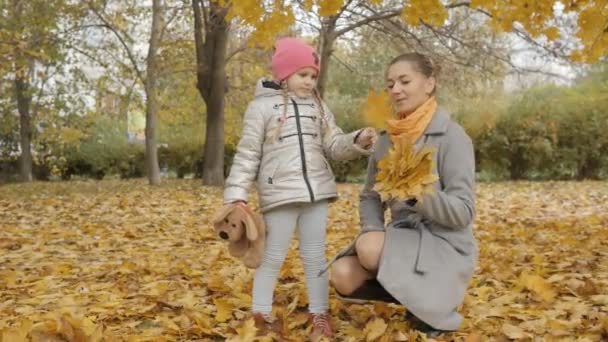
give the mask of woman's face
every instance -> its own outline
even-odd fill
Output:
[[[415,69],[412,62],[405,61],[401,61],[392,65],[388,68],[386,77],[387,87],[389,93],[394,107],[400,116],[406,116],[412,113],[430,97],[435,87],[435,81],[434,77],[428,77]]]

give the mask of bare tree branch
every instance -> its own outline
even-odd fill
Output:
[[[226,62],[227,62],[234,57],[239,53],[244,51],[247,49],[247,45],[248,44],[244,43],[237,47],[233,50],[228,52],[226,58]]]
[[[372,22],[380,20],[385,19],[391,18],[399,15],[400,11],[396,9],[396,11],[389,12],[384,14],[378,14],[367,17],[346,27],[335,32],[336,37],[338,37],[357,28]]]
[[[134,55],[129,47],[126,43],[125,39],[120,35],[117,29],[113,27],[101,13],[93,6],[91,2],[88,2],[89,7],[94,14],[105,24],[102,26],[110,30],[119,40],[121,44],[125,50],[132,65],[136,72],[138,79],[143,83],[145,83],[145,78],[142,72],[139,67]],[[129,37],[130,41],[132,39]]]

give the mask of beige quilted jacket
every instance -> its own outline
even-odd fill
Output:
[[[372,152],[363,149],[354,143],[355,138],[359,131],[345,134],[336,126],[334,116],[324,104],[326,120],[321,120],[317,103],[313,98],[302,99],[290,94],[287,104],[287,118],[281,128],[277,139],[276,135],[284,109],[284,100],[281,91],[276,89],[276,84],[262,79],[258,81],[254,100],[250,103],[245,113],[242,133],[224,191],[224,202],[229,203],[238,200],[247,201],[251,186],[255,181],[260,199],[260,207],[263,212],[286,203],[309,203],[325,199],[333,199],[337,197],[335,178],[327,159],[342,160],[350,160]],[[330,130],[328,134],[324,135],[323,125],[328,125]]]

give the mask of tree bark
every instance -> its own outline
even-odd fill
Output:
[[[31,125],[31,114],[30,110],[31,106],[32,98],[30,91],[30,86],[28,77],[31,64],[29,60],[24,57],[22,52],[18,48],[14,48],[14,57],[17,62],[13,71],[15,75],[14,88],[18,111],[20,119],[20,146],[21,152],[19,160],[19,164],[20,180],[24,182],[30,182],[33,180],[32,173],[33,165],[31,149],[32,128]],[[20,19],[23,14],[23,2],[19,1],[13,1],[12,4],[17,25],[22,29],[22,24]],[[27,63],[25,66],[19,63]]]
[[[156,134],[156,115],[158,106],[157,89],[157,78],[158,74],[157,57],[157,51],[160,44],[163,15],[163,10],[161,0],[153,0],[153,13],[151,33],[147,58],[147,68],[145,82],[146,104],[146,125],[145,129],[146,141],[146,167],[148,179],[150,185],[158,185],[161,181],[158,160]]]
[[[29,93],[29,84],[25,76],[21,76],[17,75],[15,81],[15,88],[17,103],[17,107],[20,119],[20,144],[21,152],[19,165],[20,169],[20,179],[24,182],[32,182],[32,165],[31,142],[32,132],[30,112],[31,102],[31,96]]]
[[[203,185],[222,186],[224,183],[224,98],[226,86],[226,57],[229,28],[229,24],[225,19],[228,9],[227,7],[222,7],[213,1],[210,2],[204,17],[205,21],[203,26],[203,18],[201,10],[205,10],[202,0],[193,0],[196,51],[197,63],[197,87],[207,107],[207,114],[205,138],[203,153]],[[203,28],[205,33],[203,42]]]
[[[320,71],[317,84],[317,88],[322,98],[323,97],[326,85],[330,59],[333,52],[333,45],[337,37],[336,34],[336,25],[337,17],[333,16],[325,19],[322,24],[319,43],[320,47],[320,56],[321,62]]]

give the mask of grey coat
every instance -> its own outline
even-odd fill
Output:
[[[281,91],[273,88],[273,84],[262,79],[257,82],[255,98],[249,105],[244,116],[243,129],[224,192],[224,202],[229,203],[238,200],[247,201],[251,186],[255,181],[260,199],[260,208],[264,212],[283,204],[301,202],[313,202],[337,197],[335,178],[327,159],[347,160],[370,154],[370,151],[361,148],[353,142],[359,131],[346,134],[337,126],[333,115],[327,106],[323,104],[325,117],[322,121],[318,103],[312,98],[301,99],[290,93],[286,102]],[[279,120],[285,109],[287,105],[286,119],[281,126]]]
[[[472,142],[461,126],[451,120],[445,111],[438,109],[424,133],[416,143],[417,148],[424,144],[438,147],[434,156],[435,166],[434,172],[440,177],[434,185],[435,192],[423,195],[422,200],[411,206],[403,201],[393,201],[382,203],[379,195],[373,188],[377,171],[376,164],[387,152],[392,145],[387,133],[381,134],[373,154],[369,159],[367,180],[360,196],[360,212],[361,234],[370,231],[386,231],[377,279],[384,288],[416,316],[437,329],[456,330],[463,319],[455,310],[462,302],[469,282],[473,274],[478,252],[472,229],[475,212],[474,184],[475,166]],[[354,254],[354,242],[334,258]],[[392,221],[385,227],[384,216],[384,207],[390,208]]]

